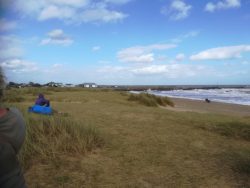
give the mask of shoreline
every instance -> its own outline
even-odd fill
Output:
[[[189,112],[208,113],[217,113],[226,115],[241,116],[250,116],[250,107],[249,105],[231,104],[233,103],[216,102],[212,101],[208,103],[202,100],[198,100],[182,98],[168,97],[174,102],[175,106],[176,107],[164,107],[165,109],[182,112]]]

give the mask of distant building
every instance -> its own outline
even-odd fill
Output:
[[[65,84],[64,87],[75,87],[75,85],[71,84]]]
[[[97,84],[93,83],[84,83],[83,86],[85,88],[96,88],[97,86]]]
[[[45,85],[45,86],[50,87],[62,87],[64,85],[61,83],[50,82],[46,84]]]

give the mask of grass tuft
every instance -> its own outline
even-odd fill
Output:
[[[26,139],[21,151],[19,154],[19,158],[21,163],[24,168],[28,168],[31,164],[31,160],[34,159],[42,160],[55,159],[64,154],[83,154],[94,149],[102,146],[104,142],[98,131],[94,127],[83,125],[71,119],[66,117],[54,116],[43,116],[26,114],[25,118],[26,120]]]
[[[168,106],[168,105],[173,107],[174,105],[174,103],[167,97],[163,97],[150,94],[146,93],[141,93],[139,94],[130,94],[128,100],[131,101],[137,101],[141,104],[148,106],[155,107],[159,105],[162,106]]]

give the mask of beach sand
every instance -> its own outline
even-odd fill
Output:
[[[206,101],[197,100],[185,99],[175,98],[171,98],[174,103],[175,103],[175,107],[167,107],[165,108],[169,110],[180,111],[189,111],[203,113],[216,113],[228,115],[239,116],[249,116],[250,118],[250,106],[245,105],[231,104],[226,103],[216,102],[211,101],[210,103],[204,102]]]

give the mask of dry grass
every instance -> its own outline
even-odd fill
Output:
[[[81,90],[73,91],[54,92],[49,96],[54,99],[59,98],[64,100],[51,101],[52,107],[63,114],[68,114],[68,117],[47,117],[43,118],[33,114],[25,114],[28,125],[28,132],[27,139],[35,140],[29,142],[29,150],[23,148],[24,156],[29,157],[21,160],[28,162],[24,173],[29,187],[160,187],[250,187],[250,181],[249,167],[250,161],[250,141],[242,138],[242,132],[249,123],[250,119],[246,117],[233,117],[206,113],[202,114],[191,112],[175,112],[160,108],[150,108],[127,100],[129,96],[113,91],[101,91]],[[76,147],[74,142],[82,142],[85,138],[84,134],[76,139],[70,132],[78,132],[79,128],[75,128],[75,124],[86,126],[95,127],[95,131],[91,130],[88,134],[95,138],[90,150]],[[229,137],[222,135],[221,131],[228,122],[240,122],[241,125],[237,124],[231,125]],[[24,110],[31,104],[25,102],[13,104]],[[70,130],[63,128],[62,135],[57,127],[62,120]],[[220,132],[213,128],[219,126]],[[72,126],[68,126],[69,117]],[[99,146],[105,139],[105,145]],[[32,154],[38,150],[40,154]],[[71,103],[77,100],[81,103]],[[35,129],[29,133],[29,128]],[[48,129],[47,124],[51,125]]]

